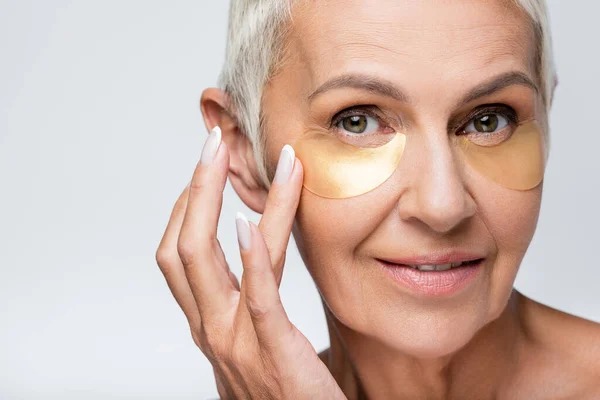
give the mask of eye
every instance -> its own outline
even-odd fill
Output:
[[[518,125],[518,118],[516,113],[512,108],[502,105],[491,107],[487,106],[476,111],[474,116],[471,117],[457,135],[464,135],[466,139],[475,144],[481,146],[496,146],[508,140],[513,134]]]
[[[355,135],[367,135],[378,131],[379,127],[379,123],[377,119],[367,115],[355,114],[357,115],[348,116],[341,119],[336,125],[340,129],[344,130],[346,134]]]
[[[464,129],[464,133],[493,133],[503,129],[510,124],[506,117],[499,113],[489,113],[487,114],[481,115],[474,118]]]
[[[348,108],[336,114],[329,123],[329,128],[336,137],[341,141],[357,147],[379,147],[388,143],[396,136],[396,131],[389,122],[391,118],[387,117],[379,108],[373,105],[362,105]]]

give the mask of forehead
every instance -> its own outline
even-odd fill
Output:
[[[451,82],[472,81],[474,77],[485,78],[506,70],[520,70],[534,78],[533,32],[526,15],[509,0],[330,0],[326,1],[308,0],[299,3],[293,10],[293,21],[288,44],[294,59],[302,64],[303,75],[312,82],[312,89],[331,77],[350,72],[363,72],[379,74],[393,80],[400,80],[404,83],[409,79],[408,84],[429,86]]]

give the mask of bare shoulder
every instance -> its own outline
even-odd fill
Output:
[[[520,305],[523,323],[526,334],[525,342],[527,343],[527,363],[533,373],[549,388],[556,387],[551,390],[565,398],[595,399],[600,398],[600,324],[591,320],[576,316],[543,304],[521,294]]]
[[[600,323],[565,312],[541,303],[521,295],[523,297],[522,304],[525,314],[525,319],[528,329],[544,344],[551,345],[558,351],[568,354],[577,355],[579,360],[589,359],[590,362],[594,361],[600,365]]]

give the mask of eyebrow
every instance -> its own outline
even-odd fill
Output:
[[[369,75],[361,74],[346,74],[334,78],[326,82],[313,92],[308,98],[310,102],[316,97],[328,91],[343,88],[351,88],[358,89],[392,98],[401,102],[409,102],[409,98],[404,91],[391,82],[387,80]]]
[[[328,91],[343,88],[351,88],[363,90],[368,92],[385,96],[406,103],[410,102],[409,96],[399,87],[390,81],[380,78],[363,74],[346,74],[334,78],[326,82],[313,92],[308,98],[310,102],[316,97]],[[482,97],[490,95],[497,91],[512,85],[520,85],[529,87],[539,93],[537,85],[524,73],[519,71],[512,71],[503,73],[484,82],[471,89],[460,101],[460,106]]]
[[[479,98],[487,96],[507,87],[514,85],[519,85],[529,87],[539,94],[539,90],[537,86],[526,73],[518,71],[511,71],[509,72],[503,73],[484,82],[478,85],[472,89],[461,99],[460,104],[463,105]]]

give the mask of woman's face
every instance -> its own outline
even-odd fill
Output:
[[[268,169],[274,170],[281,147],[314,130],[338,136],[358,120],[370,131],[408,131],[407,145],[395,173],[377,188],[359,196],[339,199],[324,198],[304,189],[293,233],[304,260],[332,314],[347,327],[414,356],[429,357],[445,355],[460,348],[486,323],[498,317],[506,305],[519,266],[537,225],[543,184],[526,191],[507,189],[471,169],[456,157],[449,138],[470,121],[474,110],[488,107],[499,119],[512,112],[520,122],[531,119],[546,120],[540,94],[525,80],[536,82],[534,38],[526,16],[507,1],[495,0],[415,1],[379,0],[304,1],[293,10],[294,21],[283,66],[264,91],[263,106],[267,136],[266,144]],[[378,261],[443,253],[450,251],[464,251],[484,256],[480,270],[468,284],[454,293],[433,295],[416,291],[393,280]],[[308,99],[322,85],[340,76],[357,75],[393,85],[396,91],[360,88],[363,78],[346,80],[347,85],[326,90]],[[491,87],[487,84],[500,76],[506,76]]]

